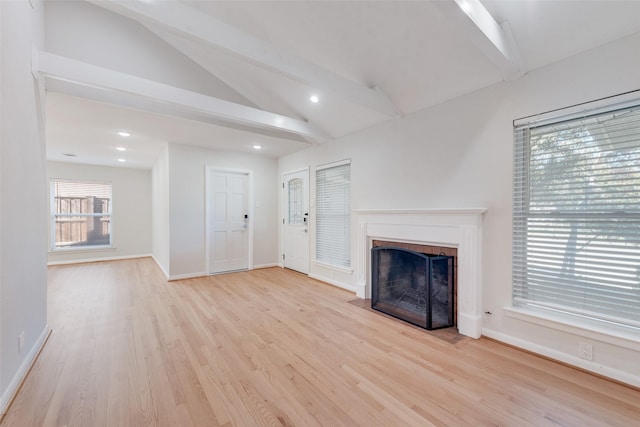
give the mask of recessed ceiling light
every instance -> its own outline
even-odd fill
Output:
[[[263,147],[260,145],[256,144],[251,147],[255,149],[255,150],[259,150]]]
[[[120,158],[116,160],[119,162],[126,162],[126,159]]]
[[[71,153],[63,153],[64,156],[71,157],[76,157],[76,155]]]
[[[115,150],[122,151],[127,151],[127,148],[120,146],[115,148],[117,149]]]
[[[319,101],[319,97],[316,95],[311,95],[310,98],[309,98],[312,103],[318,103]]]
[[[126,131],[120,131],[118,132],[117,133],[117,134],[123,137],[127,137],[131,136],[131,133],[130,133]]]

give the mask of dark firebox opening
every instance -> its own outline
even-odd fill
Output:
[[[453,285],[453,257],[441,255],[436,256],[423,254],[406,249],[393,247],[374,247],[371,254],[372,264],[372,297],[371,302],[372,308],[429,330],[454,326]]]

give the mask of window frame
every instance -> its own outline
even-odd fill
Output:
[[[522,291],[531,290],[527,275],[528,263],[533,262],[528,254],[528,244],[527,235],[530,226],[528,220],[546,214],[531,211],[531,130],[564,123],[570,124],[578,119],[587,120],[622,111],[637,111],[640,106],[639,93],[636,91],[618,96],[610,97],[584,104],[520,119],[514,121],[514,147],[513,184],[512,277],[513,281],[512,296],[512,307],[506,313],[535,313],[529,315],[546,317],[550,319],[563,319],[564,323],[591,325],[597,324],[606,329],[623,328],[638,331],[640,321],[633,318],[616,317],[606,313],[610,307],[605,300],[608,295],[599,298],[605,308],[598,312],[569,308],[560,304],[557,308],[548,302],[539,302],[537,306],[535,302],[527,297],[522,299]],[[587,209],[574,212],[559,210],[553,214],[559,219],[566,220],[574,215],[589,215],[592,221],[596,216]],[[609,219],[626,220],[637,217],[637,213],[632,213],[612,210],[603,214]],[[589,133],[589,138],[596,144],[605,144],[604,140],[596,139]],[[592,292],[599,288],[584,284],[586,291]],[[575,185],[579,178],[568,180],[570,186]],[[636,133],[635,127],[633,133],[640,139],[640,130]],[[560,290],[559,294],[563,294],[566,300],[568,294]],[[615,239],[608,238],[607,242],[615,243]],[[570,127],[576,133],[579,126]],[[630,306],[635,306],[639,302],[633,301]],[[579,149],[570,153],[577,155]],[[625,178],[624,174],[620,172],[619,177]],[[638,149],[640,142],[632,148]],[[577,219],[570,223],[578,223]],[[554,242],[562,242],[556,238]],[[522,140],[522,147],[518,146]]]
[[[49,182],[50,194],[49,220],[50,234],[50,238],[49,251],[57,253],[91,251],[110,249],[114,249],[113,228],[113,185],[111,181],[98,181],[63,178],[50,178]],[[108,185],[109,189],[108,212],[96,213],[82,213],[84,212],[75,213],[71,212],[67,213],[56,213],[56,182],[76,183],[86,185]],[[98,217],[103,218],[108,217],[108,229],[109,241],[105,244],[97,244],[73,246],[58,246],[56,239],[56,227],[57,219],[61,217],[76,218],[80,217],[89,218],[93,218]]]
[[[351,218],[352,220],[351,205],[352,200],[351,193],[351,159],[344,160],[316,166],[314,175],[315,183],[315,226],[314,263],[337,270],[347,272],[351,272],[352,265],[351,242]],[[324,256],[319,249],[322,242],[319,234],[322,228],[321,224],[323,220],[321,217],[322,213],[319,209],[321,205],[319,201],[319,174],[330,169],[340,168],[346,166],[348,167],[348,180],[347,184],[348,198],[348,202],[340,215],[342,219],[340,226],[346,231],[345,239],[342,246],[345,248],[342,252],[343,258],[331,257]],[[325,246],[329,248],[328,242]]]

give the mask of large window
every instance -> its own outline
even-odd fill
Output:
[[[316,261],[340,267],[349,268],[351,264],[350,251],[351,194],[350,167],[350,161],[345,161],[316,168]]]
[[[515,123],[515,145],[513,215],[513,293],[514,305],[561,312],[621,324],[640,326],[640,105],[631,103],[546,120]]]
[[[51,213],[52,249],[57,250],[74,248],[107,247],[111,246],[111,183],[86,182],[54,179],[51,182]]]

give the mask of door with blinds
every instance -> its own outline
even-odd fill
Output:
[[[284,194],[283,219],[283,267],[291,269],[305,274],[309,274],[309,235],[308,231],[309,213],[309,203],[308,170],[305,170],[283,175],[283,190]]]
[[[248,174],[222,171],[213,169],[207,169],[207,242],[208,274],[213,274],[232,271],[249,269],[249,231]]]

